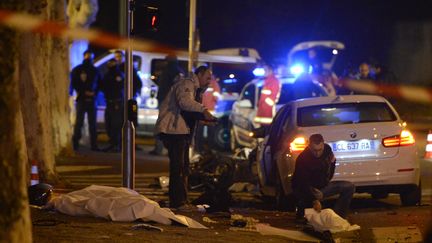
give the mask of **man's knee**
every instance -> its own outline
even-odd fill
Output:
[[[342,187],[342,189],[345,193],[350,194],[354,194],[355,192],[355,186],[352,182],[346,181],[344,181]]]

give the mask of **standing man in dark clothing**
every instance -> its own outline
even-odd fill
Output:
[[[99,87],[99,83],[101,77],[97,69],[93,64],[93,53],[88,50],[84,52],[84,58],[83,63],[72,69],[71,76],[71,87],[77,92],[76,107],[76,118],[72,140],[74,150],[79,150],[79,141],[81,138],[81,130],[83,125],[85,113],[87,113],[87,118],[90,136],[91,150],[98,151],[97,143],[96,122],[96,97]]]
[[[133,80],[132,86],[133,90],[133,98],[135,98],[141,94],[142,85],[142,81],[138,74],[138,70],[134,67],[133,68],[132,74]],[[118,50],[114,52],[114,58],[117,63],[118,67],[119,67],[120,71],[124,73],[126,78],[126,74],[127,75],[125,68],[124,56],[122,51]],[[135,126],[137,125],[135,120]]]
[[[182,79],[174,84],[160,106],[160,111],[156,125],[156,132],[160,137],[168,151],[170,163],[170,174],[169,193],[170,207],[182,210],[189,210],[194,208],[188,204],[187,193],[189,170],[189,156],[188,152],[194,132],[195,127],[198,120],[211,121],[217,120],[201,103],[197,101],[211,81],[212,73],[208,67],[201,66],[196,69],[194,74],[190,77]]]
[[[157,81],[158,87],[157,97],[159,108],[167,95],[173,84],[181,78],[184,77],[184,71],[180,67],[177,60],[177,57],[173,55],[169,55],[164,59],[167,61],[167,65],[166,65]],[[149,154],[154,155],[162,155],[163,148],[163,144],[161,140],[156,136],[155,141],[155,145],[154,149],[149,152]]]
[[[333,177],[335,169],[336,159],[330,146],[324,143],[324,140],[321,134],[312,134],[309,139],[309,146],[298,156],[292,181],[292,187],[295,195],[298,201],[296,218],[300,220],[304,218],[304,208],[312,206],[316,211],[320,212],[322,208],[321,201],[325,198],[334,195],[339,194],[339,197],[334,207],[335,212],[342,217],[346,217],[353,194],[355,191],[355,187],[353,183],[346,181],[330,181]]]
[[[120,152],[121,136],[121,132],[123,123],[123,119],[124,79],[124,74],[119,68],[117,64],[115,59],[111,59],[108,63],[108,71],[104,76],[101,85],[101,90],[104,94],[105,99],[106,103],[105,118],[105,125],[110,144],[111,145],[107,148],[103,151]]]

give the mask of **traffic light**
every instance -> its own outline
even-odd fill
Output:
[[[149,32],[154,32],[158,30],[160,20],[159,15],[159,11],[158,7],[153,6],[149,6],[149,5],[141,1],[137,0],[133,9],[133,24],[131,30],[131,34],[138,35],[142,35]]]

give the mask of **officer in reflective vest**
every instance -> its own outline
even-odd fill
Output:
[[[218,85],[219,78],[217,78],[213,75],[212,79],[208,87],[203,95],[203,98],[202,103],[210,112],[214,114],[215,109],[217,102],[221,96],[219,83]]]
[[[255,122],[265,126],[270,124],[275,114],[275,106],[279,98],[281,86],[280,82],[273,73],[273,69],[268,65],[264,67],[265,71],[266,78],[263,85],[260,96],[258,104],[258,108],[256,116],[254,120]]]

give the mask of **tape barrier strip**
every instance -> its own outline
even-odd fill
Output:
[[[67,39],[80,40],[85,39],[95,45],[106,48],[114,48],[127,49],[130,45],[132,49],[149,52],[160,52],[170,54],[175,54],[184,53],[184,51],[177,51],[172,48],[158,44],[152,41],[140,39],[130,39],[124,38],[105,32],[92,29],[78,28],[69,28],[66,23],[50,21],[46,21],[32,15],[12,12],[7,10],[0,9],[0,24],[19,31],[45,34],[61,38]]]
[[[361,92],[380,95],[387,97],[402,98],[410,101],[422,103],[432,103],[432,89],[424,87],[413,86],[405,85],[396,85],[382,84],[376,83],[379,81],[371,80],[362,80],[342,79],[341,82],[345,87],[351,90]]]
[[[106,48],[114,48],[127,49],[129,45],[135,50],[150,52],[160,52],[170,54],[184,54],[184,51],[177,51],[173,49],[156,43],[152,41],[139,39],[132,39],[122,38],[116,35],[92,29],[78,28],[69,28],[66,23],[50,21],[46,21],[32,15],[12,12],[7,10],[0,9],[0,24],[24,32],[29,32],[45,34],[66,39],[80,40],[85,39],[95,45]],[[397,85],[388,85],[378,84],[372,80],[354,80],[346,79],[341,81],[344,86],[351,90],[367,93],[382,95],[388,97],[403,98],[414,102],[427,103],[432,102],[432,89],[411,86]]]

